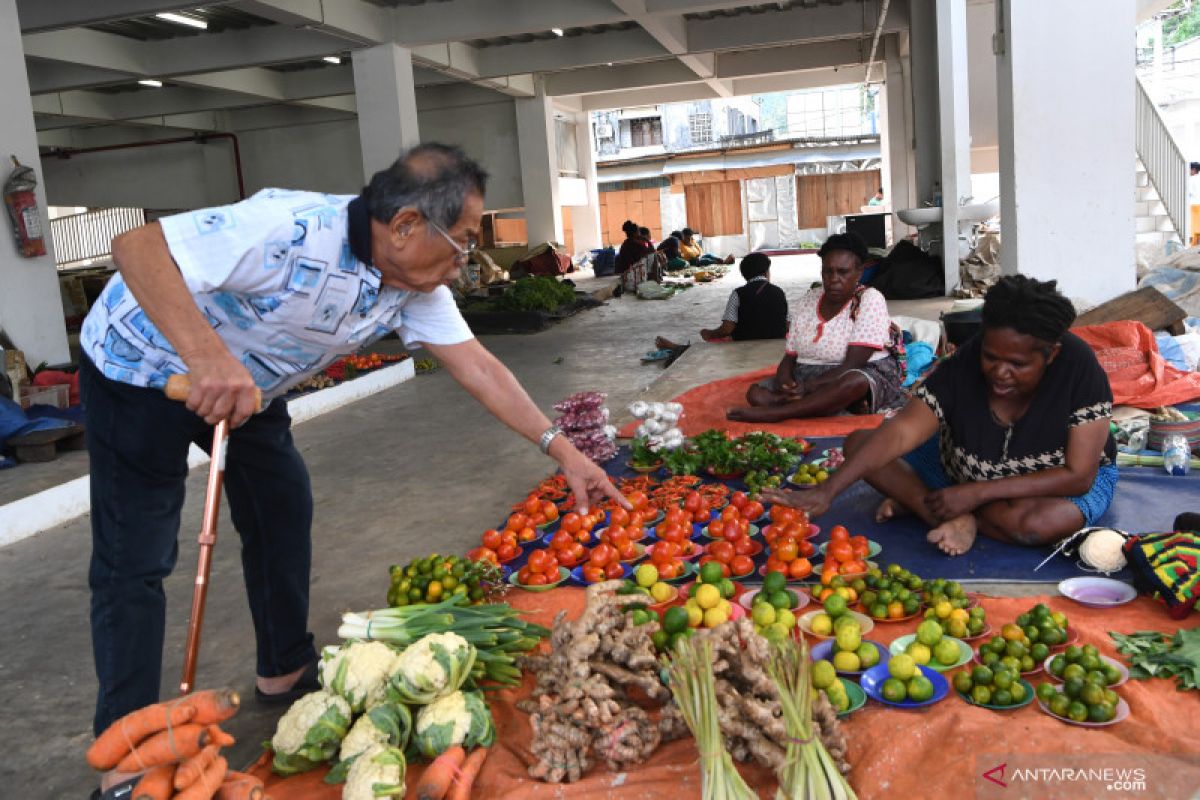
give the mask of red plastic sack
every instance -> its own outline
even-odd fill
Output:
[[[1144,324],[1134,321],[1118,321],[1098,325],[1077,327],[1071,330],[1091,346],[1109,379],[1116,405],[1129,405],[1146,409],[1188,402],[1200,398],[1200,373],[1183,372],[1169,365],[1160,354],[1153,334]]]

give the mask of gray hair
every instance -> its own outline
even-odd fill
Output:
[[[397,160],[389,167],[376,173],[362,192],[370,217],[388,224],[399,210],[408,207],[416,209],[428,220],[445,229],[451,228],[461,216],[464,198],[471,193],[485,194],[488,173],[458,146],[435,143],[424,143],[402,152]]]

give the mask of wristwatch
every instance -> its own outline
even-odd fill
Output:
[[[539,441],[539,447],[544,454],[548,454],[550,446],[554,438],[564,433],[559,425],[553,425],[541,434]]]

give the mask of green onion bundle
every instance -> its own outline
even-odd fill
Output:
[[[702,800],[754,800],[758,797],[745,782],[736,769],[729,753],[724,747],[720,726],[713,663],[713,651],[711,642],[694,638],[681,638],[667,666],[670,687],[674,700],[696,741],[700,754],[702,774]]]
[[[810,675],[811,666],[806,643],[788,638],[774,644],[766,666],[768,674],[777,687],[788,739],[786,750],[786,765],[779,776],[780,785],[775,800],[824,800],[828,798],[850,800],[856,796],[822,742],[813,719],[812,708],[814,692]]]
[[[471,677],[477,683],[486,680],[509,686],[519,685],[522,673],[515,663],[516,656],[532,650],[550,631],[544,627],[524,622],[516,610],[506,604],[458,605],[453,598],[440,603],[415,605],[360,612],[346,612],[337,634],[344,639],[381,641],[403,649],[431,633],[455,632],[477,648],[477,656]]]

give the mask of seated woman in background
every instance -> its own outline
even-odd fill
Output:
[[[785,353],[772,380],[752,386],[746,395],[750,407],[732,408],[727,415],[730,420],[754,422],[779,422],[787,419],[835,415],[848,410],[857,413],[876,413],[899,405],[904,371],[900,363],[902,350],[893,331],[884,297],[878,291],[859,285],[867,247],[855,233],[830,236],[820,250],[822,287],[811,290],[792,306],[790,329],[787,336]]]
[[[615,268],[616,274],[622,275],[646,256],[654,252],[654,248],[650,246],[649,242],[639,235],[638,225],[630,220],[626,220],[621,227],[626,236],[619,249],[616,257]]]
[[[681,232],[681,237],[679,249],[681,257],[692,266],[706,266],[716,264],[724,264],[729,265],[734,263],[734,258],[732,254],[723,259],[713,255],[703,253],[701,247],[694,239],[694,230],[685,227]]]
[[[675,271],[684,269],[689,266],[688,262],[681,257],[680,250],[680,242],[682,235],[680,231],[673,231],[658,244],[657,250],[665,256],[664,270]]]
[[[1056,290],[1056,285],[1019,275],[1003,277],[987,294],[982,312],[983,330],[937,367],[901,412],[875,431],[854,433],[846,441],[846,464],[816,490],[778,496],[777,500],[822,514],[839,493],[861,477],[887,497],[877,512],[879,522],[905,511],[918,515],[931,529],[927,538],[951,556],[968,552],[980,530],[989,537],[1021,545],[1047,545],[1095,522],[1108,509],[1117,483],[1114,442],[1108,431],[1113,399],[1109,382],[1090,346],[1068,331],[1076,316],[1072,304]]]
[[[770,282],[770,258],[761,252],[747,254],[740,262],[740,271],[747,283],[732,292],[726,305],[721,324],[716,329],[701,329],[700,336],[707,341],[730,338],[736,341],[785,338],[788,330],[788,308],[786,296],[782,289]],[[658,349],[682,352],[689,345],[681,345],[659,336],[654,342]]]

